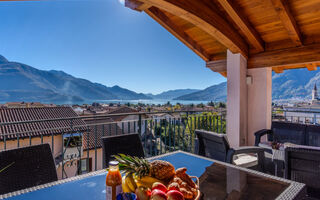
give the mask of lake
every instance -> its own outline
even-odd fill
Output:
[[[199,104],[201,103],[206,104],[210,101],[195,101],[177,100],[159,99],[144,99],[140,100],[103,100],[91,101],[90,105],[92,102],[105,103],[107,104],[112,103],[117,103],[124,104],[128,103],[132,104],[136,104],[140,103],[152,105],[153,104],[157,105],[158,104],[165,104],[169,101],[172,105],[176,105],[178,103],[186,105],[193,104]]]

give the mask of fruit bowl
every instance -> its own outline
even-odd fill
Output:
[[[195,198],[189,199],[185,199],[188,200],[199,200],[201,195],[201,193],[199,189],[199,180],[197,176],[191,176],[189,177],[193,179],[196,181],[194,181],[197,187],[197,194]],[[126,176],[123,176],[123,185],[125,185],[128,180]],[[148,187],[150,188],[152,187],[145,182],[146,186],[145,184],[144,187]],[[153,180],[149,177],[146,179],[150,179],[148,181],[155,181],[157,180]],[[138,182],[140,181],[136,182],[136,184],[137,182],[139,186],[143,186],[139,184],[142,184]],[[130,191],[126,190],[125,192],[133,192],[135,191]],[[164,185],[168,186],[168,184],[166,184]],[[142,181],[146,181],[145,179]]]
[[[143,158],[133,157],[122,154],[117,155],[119,156],[114,156],[119,163],[119,168],[125,176],[123,177],[122,184],[122,188],[124,192],[132,192],[137,194],[138,199],[143,200],[158,199],[164,200],[168,199],[173,200],[199,200],[200,198],[199,181],[198,177],[188,175],[186,167],[175,169],[173,165],[169,162],[161,160],[154,160],[150,161]]]
[[[199,182],[200,184],[198,177],[196,176],[189,176],[192,178],[196,180],[196,182],[195,182],[197,186],[197,196],[193,199],[195,200],[199,200],[201,195],[199,188],[200,190]]]

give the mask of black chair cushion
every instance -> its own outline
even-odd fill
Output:
[[[114,136],[110,136],[102,137],[104,159],[104,165],[105,169],[107,167],[110,160],[112,160],[112,156],[120,153],[128,155],[140,157],[145,157],[144,152],[142,144],[140,138],[139,134],[134,133],[132,134],[127,134]]]
[[[6,169],[0,173],[0,194],[3,194],[27,188],[47,183],[52,182],[57,180],[57,174],[54,162],[49,144],[41,144],[43,145],[38,145],[27,147],[4,151],[0,152],[0,169]],[[8,168],[5,167],[9,166]]]
[[[286,149],[286,177],[294,181],[305,183],[307,187],[308,194],[312,197],[320,198],[320,150],[312,149],[307,147],[303,148],[295,148],[291,147]]]
[[[230,148],[226,138],[225,134],[219,134],[203,130],[196,130],[195,132],[197,135],[199,142],[199,150],[198,154],[204,156],[217,160],[221,161],[226,162],[227,153]]]
[[[320,147],[320,126],[318,125],[307,125],[306,132],[306,145],[311,146],[315,146]]]
[[[283,122],[273,122],[272,125],[273,137],[272,135],[268,135],[268,140],[270,141],[274,141],[282,143],[286,143],[287,142],[301,145],[305,145],[306,144],[305,137],[306,125],[300,124],[291,123]]]

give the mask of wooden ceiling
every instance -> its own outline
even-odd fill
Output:
[[[320,62],[320,0],[126,0],[125,6],[138,11],[144,11],[203,59],[212,70],[220,73],[226,76],[226,51],[228,49],[234,53],[240,53],[248,59],[248,68],[272,67],[275,72],[280,73],[287,69],[300,68],[305,67],[311,70],[316,70]]]

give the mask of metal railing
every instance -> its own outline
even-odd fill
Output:
[[[315,109],[310,109],[292,108],[274,108],[272,112],[272,120],[275,121],[282,121],[295,123],[310,124],[320,124],[320,108],[319,110]]]
[[[13,148],[18,148],[38,144],[49,143],[54,157],[59,178],[62,179],[92,171],[103,169],[101,137],[111,135],[139,133],[144,150],[147,157],[158,155],[177,150],[183,150],[189,152],[194,152],[195,144],[195,129],[203,129],[221,133],[226,133],[226,114],[210,111],[194,112],[196,111],[174,111],[172,112],[150,112],[128,113],[84,116],[65,118],[12,122],[0,123],[1,134],[0,145],[0,151],[4,151]],[[46,128],[40,130],[36,128],[37,123],[54,122],[58,124],[63,121],[69,125]],[[33,130],[25,131],[20,131],[18,126],[33,127]],[[121,116],[125,118],[120,121],[114,121],[113,119]],[[84,123],[80,125],[78,120],[82,120]],[[13,127],[16,131],[12,132]],[[39,134],[39,132],[47,134]],[[34,136],[36,132],[38,135]]]

